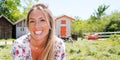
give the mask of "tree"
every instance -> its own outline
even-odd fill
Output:
[[[96,20],[101,18],[105,13],[105,12],[109,7],[109,5],[107,5],[103,4],[105,5],[100,5],[97,10],[97,11],[94,12],[92,16],[91,14],[91,20]]]
[[[113,32],[116,31],[120,31],[120,12],[119,11],[115,11],[108,17],[110,21],[106,26],[105,24],[105,28],[104,31],[109,31]]]
[[[30,4],[31,6],[33,2],[37,2],[39,0],[0,0],[0,15],[4,15],[5,16],[13,22],[17,22],[16,21],[22,18],[25,18],[29,7],[30,7]],[[23,10],[23,11],[20,10],[24,9]],[[23,5],[25,4],[26,6]],[[24,4],[22,4],[23,2]],[[24,3],[24,2],[25,2],[26,3]]]
[[[114,32],[115,31],[120,31],[120,27],[119,23],[120,25],[120,20],[111,20],[109,24],[107,25],[106,26],[106,31]]]
[[[19,14],[17,13],[21,11],[16,7],[20,6],[20,0],[0,0],[0,15],[4,15],[5,16],[11,20],[12,20],[13,23],[16,18],[13,16],[16,15],[16,13]]]

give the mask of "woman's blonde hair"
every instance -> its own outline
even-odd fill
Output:
[[[29,16],[32,10],[33,11],[35,9],[39,9],[40,10],[44,13],[46,17],[49,21],[50,25],[50,28],[48,38],[46,42],[46,45],[41,57],[42,60],[53,60],[54,58],[54,51],[53,53],[54,49],[54,41],[53,37],[54,33],[54,21],[51,11],[49,10],[47,5],[42,3],[38,3],[40,4],[36,4],[31,7],[28,13],[27,18],[27,25],[29,28]]]

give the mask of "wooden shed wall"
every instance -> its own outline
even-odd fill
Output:
[[[0,39],[7,38],[12,38],[12,25],[9,21],[8,23],[8,19],[7,21],[4,17],[1,17],[0,20]]]

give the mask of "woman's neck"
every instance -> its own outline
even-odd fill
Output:
[[[31,36],[30,41],[30,45],[36,48],[42,48],[46,46],[46,43],[47,39],[46,38],[44,39],[38,40],[34,40]]]

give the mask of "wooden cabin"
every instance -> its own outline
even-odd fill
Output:
[[[0,39],[7,38],[12,38],[12,33],[13,35],[12,31],[13,27],[13,23],[7,18],[3,15],[1,15],[0,18]]]
[[[71,35],[71,21],[74,20],[74,19],[66,15],[64,15],[57,17],[55,20],[55,24],[56,34],[58,37],[65,38],[69,38]]]
[[[29,32],[26,24],[26,19],[24,18],[25,19],[21,19],[14,23],[14,35],[15,33],[14,37],[17,38],[18,38],[23,35],[28,33]]]

